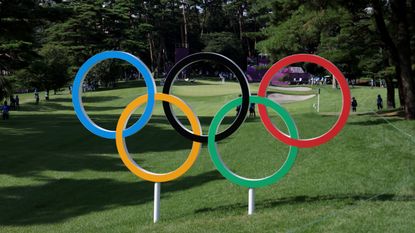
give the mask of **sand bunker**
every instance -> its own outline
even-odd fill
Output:
[[[272,94],[268,96],[268,98],[280,104],[291,103],[303,101],[308,100],[315,97],[317,95],[290,95],[276,94]]]
[[[284,91],[292,91],[303,92],[307,92],[312,91],[312,89],[308,87],[271,87],[271,89],[274,89]]]

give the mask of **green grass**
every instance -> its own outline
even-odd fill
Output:
[[[162,184],[161,211],[161,222],[152,224],[153,184],[137,178],[125,168],[117,153],[114,141],[96,137],[83,128],[74,114],[69,93],[51,96],[51,101],[34,105],[33,94],[21,95],[22,111],[12,113],[10,122],[0,121],[0,232],[412,232],[415,227],[415,181],[414,176],[415,154],[415,122],[405,121],[399,118],[382,116],[373,112],[377,94],[385,95],[385,89],[358,88],[351,90],[359,102],[358,114],[352,114],[345,128],[335,139],[319,147],[301,150],[293,168],[278,184],[256,190],[256,210],[253,216],[247,217],[247,189],[231,184],[217,172],[211,161],[205,144],[195,165],[181,178],[172,182]],[[241,175],[253,178],[267,176],[276,171],[286,158],[288,147],[269,135],[258,118],[247,120],[235,134],[218,144],[223,159],[231,169]],[[127,139],[129,149],[138,164],[154,172],[165,172],[177,168],[186,158],[192,144],[176,133],[164,117],[159,101],[152,118],[147,126],[139,133]],[[340,91],[328,87],[322,89],[321,102],[321,114],[316,113],[312,106],[316,99],[284,105],[295,120],[302,138],[316,137],[331,128],[341,108]],[[194,85],[175,85],[172,92],[191,105],[200,118],[205,134],[213,115],[226,103],[240,94],[238,84],[217,85],[212,82],[201,82]],[[142,84],[133,82],[121,88],[83,94],[87,111],[98,124],[109,129],[114,129],[118,118],[124,107],[135,98],[146,92]],[[282,122],[275,114],[271,114],[274,121],[283,130]],[[236,112],[231,112],[222,129],[231,122]],[[252,92],[256,92],[259,86],[255,84],[250,87]]]

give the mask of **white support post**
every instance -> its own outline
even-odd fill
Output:
[[[160,183],[154,183],[154,207],[153,222],[156,223],[158,222],[160,215],[160,190],[161,186]]]
[[[249,188],[248,193],[248,215],[252,215],[254,211],[255,207],[255,193],[253,188]]]
[[[319,114],[320,110],[320,88],[318,89],[317,104],[317,111]]]

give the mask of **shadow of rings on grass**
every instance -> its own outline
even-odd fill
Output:
[[[299,204],[320,202],[333,201],[344,201],[346,205],[353,205],[360,201],[372,201],[370,202],[379,201],[415,201],[415,195],[408,195],[382,194],[379,195],[375,194],[346,195],[333,195],[311,196],[299,196],[289,197],[278,199],[270,199],[256,202],[255,207],[257,209],[262,209],[273,208],[278,206],[287,205]],[[240,209],[241,211],[247,209],[247,204],[237,203],[235,204],[219,206],[212,208],[204,208],[196,210],[195,213],[216,212],[228,212],[231,210],[236,210]]]
[[[1,212],[0,213],[0,225],[19,226],[60,222],[69,218],[75,217],[93,212],[102,211],[115,208],[122,206],[134,206],[144,204],[153,201],[153,183],[145,181],[133,182],[122,182],[110,179],[98,179],[90,180],[63,179],[59,180],[52,180],[46,184],[34,186],[20,186],[1,188],[0,193]],[[182,191],[200,186],[210,182],[223,179],[223,177],[215,170],[192,176],[186,176],[173,182],[163,183],[161,197],[167,198],[171,192]]]

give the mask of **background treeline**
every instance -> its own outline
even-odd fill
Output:
[[[230,57],[246,69],[246,57],[254,57],[261,53],[266,53],[275,61],[285,56],[295,53],[314,53],[330,59],[351,79],[366,77],[386,80],[388,91],[388,107],[403,106],[407,119],[415,119],[415,87],[414,83],[415,45],[415,0],[359,0],[355,1],[341,0],[269,0],[156,0],[152,1],[130,0],[0,0],[0,100],[19,90],[34,88],[41,90],[57,90],[69,84],[80,65],[87,59],[96,53],[107,50],[120,50],[130,52],[138,56],[148,65],[155,75],[159,76],[175,63],[175,47],[188,47],[191,52],[206,51],[218,52]],[[101,85],[113,86],[117,79],[128,79],[136,75],[136,71],[124,63],[110,59],[98,65],[89,76],[100,80]],[[399,91],[399,103],[395,103],[395,85]]]

